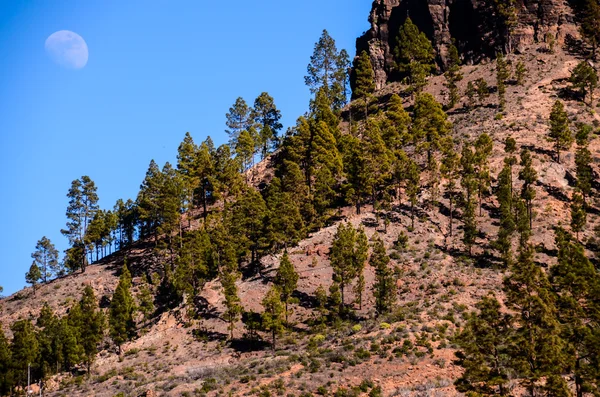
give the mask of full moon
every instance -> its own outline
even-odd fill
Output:
[[[81,36],[74,32],[66,30],[61,30],[50,35],[45,42],[45,49],[50,58],[59,65],[69,69],[80,69],[86,66],[88,59],[88,48],[86,43]]]

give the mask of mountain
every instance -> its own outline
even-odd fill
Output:
[[[137,336],[122,345],[120,355],[108,336],[103,339],[89,377],[82,366],[48,378],[45,395],[118,396],[158,396],[225,395],[446,396],[463,395],[458,380],[465,372],[465,343],[456,337],[470,324],[485,298],[493,295],[500,301],[500,314],[514,316],[510,326],[500,324],[491,329],[511,328],[516,339],[523,318],[506,286],[519,268],[504,266],[496,243],[503,216],[498,196],[501,172],[514,154],[511,187],[520,198],[525,177],[519,177],[524,148],[530,155],[534,177],[531,228],[522,225],[539,280],[539,285],[552,284],[551,289],[538,289],[531,295],[541,300],[548,293],[558,303],[548,321],[558,330],[565,326],[566,303],[555,272],[562,252],[555,239],[557,225],[572,231],[572,209],[579,179],[575,143],[563,150],[558,161],[553,142],[548,140],[551,112],[557,100],[562,102],[574,132],[582,124],[591,126],[590,142],[592,187],[586,202],[587,223],[577,234],[571,255],[575,258],[579,247],[593,266],[588,279],[593,293],[598,286],[598,231],[600,227],[598,185],[600,144],[596,136],[600,117],[569,80],[573,71],[589,54],[581,39],[578,13],[564,0],[516,1],[516,18],[507,35],[494,0],[375,0],[369,17],[372,28],[357,40],[358,55],[365,49],[370,57],[377,89],[371,97],[370,120],[385,120],[397,94],[409,115],[416,119],[416,95],[402,82],[393,57],[394,38],[407,16],[428,36],[435,51],[437,73],[427,78],[423,92],[442,104],[448,103],[448,81],[442,72],[450,67],[449,48],[454,38],[462,63],[458,69],[464,78],[456,82],[461,97],[457,105],[445,110],[457,160],[465,159],[483,133],[491,137],[491,150],[480,170],[489,171],[490,191],[472,201],[476,233],[471,249],[465,245],[467,180],[462,170],[453,192],[439,170],[428,168],[425,153],[409,142],[404,148],[422,170],[412,206],[408,186],[385,185],[382,195],[401,193],[390,200],[365,198],[359,212],[350,200],[337,200],[325,222],[312,228],[298,242],[263,252],[255,265],[248,258],[240,264],[241,277],[234,283],[245,317],[234,322],[235,328],[230,339],[223,266],[201,284],[196,295],[187,291],[172,305],[163,289],[172,275],[162,269],[172,266],[174,248],[161,248],[152,234],[89,266],[85,272],[76,272],[41,285],[34,294],[30,287],[0,301],[0,321],[7,336],[13,336],[9,325],[20,319],[36,319],[45,301],[59,315],[65,315],[87,285],[93,288],[103,311],[107,311],[125,260],[133,274],[133,296],[137,296],[148,277],[158,310],[147,320],[137,314]],[[345,299],[352,312],[338,319],[335,292],[340,281],[332,269],[332,247],[341,224],[363,229],[371,246],[379,235],[384,243],[397,290],[392,311],[378,315],[373,290],[377,277],[376,268],[366,263],[360,305],[355,288],[347,287]],[[264,298],[275,281],[285,250],[299,278],[291,298],[288,330],[277,338],[276,351],[270,350],[271,332],[250,321],[264,311]],[[565,357],[566,365],[541,374],[532,385],[516,373],[503,380],[511,395],[529,395],[530,390],[558,395],[551,385],[567,385],[566,396],[575,389],[574,365]],[[247,171],[245,178],[250,188],[271,197],[269,191],[284,173],[293,146],[285,145]],[[201,206],[188,212],[172,234],[163,234],[160,240],[212,228],[228,204],[216,200],[206,221]],[[336,138],[343,143],[345,136],[366,137],[370,123],[356,116],[365,112],[360,98],[343,108]],[[504,110],[499,107],[496,54],[505,51],[511,74],[500,83],[506,85]],[[489,89],[470,101],[463,93],[483,80]],[[552,343],[574,349],[566,335],[554,333]],[[590,335],[598,335],[598,318],[591,314],[586,325]],[[512,244],[513,260],[522,265],[518,239],[515,231]],[[597,388],[599,375],[591,369],[585,373],[587,384]],[[599,353],[591,348],[585,365],[592,368]],[[598,300],[582,293],[579,299],[598,309]],[[526,71],[521,85],[514,76],[518,66]],[[320,301],[319,286],[329,295],[329,305]],[[515,139],[515,150],[506,150],[507,137]],[[287,200],[302,202],[300,192]],[[547,354],[542,340],[539,356]],[[403,178],[409,169],[401,168]]]

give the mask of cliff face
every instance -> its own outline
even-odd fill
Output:
[[[549,32],[560,44],[568,34],[577,34],[573,22],[573,13],[566,0],[517,0],[518,22],[511,36],[510,43],[506,42],[500,19],[496,13],[493,0],[374,0],[369,19],[372,28],[357,40],[357,54],[364,50],[370,54],[375,71],[377,88],[381,88],[388,80],[394,80],[392,49],[396,44],[396,38],[400,27],[409,15],[413,21],[431,40],[437,52],[438,62],[441,67],[444,65],[449,44],[454,39],[461,55],[465,61],[476,61],[494,56],[495,52],[503,47],[518,51],[528,45],[544,41]]]

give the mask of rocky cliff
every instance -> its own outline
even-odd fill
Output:
[[[502,0],[374,0],[369,19],[372,28],[357,40],[357,53],[366,50],[370,54],[375,71],[377,87],[381,88],[387,81],[394,80],[392,49],[396,44],[396,38],[400,27],[409,15],[413,21],[432,41],[437,52],[439,65],[443,67],[449,45],[454,38],[461,55],[465,61],[478,61],[485,58],[493,57],[496,51],[504,47],[519,51],[532,44],[543,42],[549,33],[560,44],[568,34],[576,35],[577,31],[573,23],[573,12],[567,0],[517,0],[518,22],[507,43],[501,19],[496,9],[495,3]]]

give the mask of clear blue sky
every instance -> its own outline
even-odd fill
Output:
[[[151,158],[161,165],[168,161],[175,162],[177,147],[188,130],[198,143],[210,135],[217,145],[226,142],[224,130],[225,113],[239,95],[251,102],[263,91],[270,92],[282,112],[285,129],[306,110],[310,95],[303,79],[314,44],[326,28],[339,45],[353,56],[356,37],[368,28],[369,0],[311,0],[293,1],[271,0],[244,1],[88,0],[36,1],[12,0],[0,4],[0,230],[0,282],[6,296],[25,286],[24,275],[32,261],[30,256],[38,239],[47,235],[61,252],[68,246],[60,231],[65,225],[66,194],[72,180],[88,174],[97,184],[101,207],[110,209],[118,198],[134,199]],[[67,70],[52,62],[44,49],[45,38],[58,30],[71,30],[82,36],[89,47],[89,60],[85,69]]]

